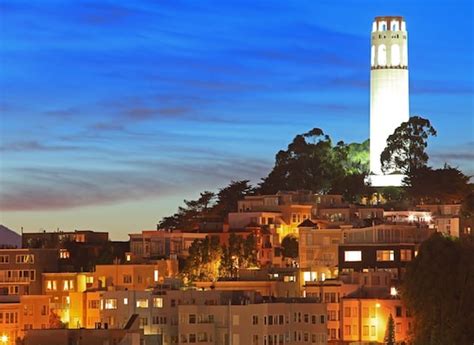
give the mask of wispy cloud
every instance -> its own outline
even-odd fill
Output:
[[[11,142],[7,144],[0,146],[0,151],[5,152],[15,152],[36,151],[62,151],[79,150],[80,147],[73,145],[55,145],[45,144],[35,140],[31,140],[27,141],[21,141]]]

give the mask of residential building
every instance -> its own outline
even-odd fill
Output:
[[[188,249],[195,240],[202,240],[206,238],[207,234],[205,233],[157,230],[143,230],[141,233],[129,234],[130,240],[130,251],[133,258],[140,258],[144,260],[168,258],[186,257],[188,254]]]
[[[364,344],[373,343],[381,344],[385,342],[385,337],[387,330],[387,323],[390,315],[393,317],[394,325],[395,340],[397,344],[409,343],[410,336],[413,330],[413,319],[410,312],[402,303],[399,297],[392,288],[392,295],[388,289],[374,289],[364,288],[357,291],[342,298],[341,317],[341,328],[342,338],[345,344],[354,343]]]
[[[308,219],[299,225],[299,265],[303,270],[307,270],[308,274],[305,275],[305,281],[318,280],[323,280],[327,278],[333,278],[337,276],[338,272],[338,249],[339,245],[342,241],[342,228],[320,228],[318,224]]]
[[[143,331],[139,327],[137,315],[132,314],[123,328],[109,329],[100,325],[92,329],[83,328],[77,329],[52,329],[30,330],[26,332],[23,345],[62,345],[68,344],[81,345],[103,345],[107,344],[114,345],[143,345],[144,341],[143,336]]]
[[[327,333],[326,320],[326,306],[313,299],[264,297],[253,291],[200,291],[164,290],[156,289],[152,291],[106,291],[101,294],[101,323],[109,328],[121,327],[129,313],[139,314],[140,326],[144,331],[146,344],[160,344],[164,345],[192,343],[227,344],[231,338],[233,344],[278,344],[300,342],[319,344],[326,344]]]
[[[89,288],[93,288],[94,277],[92,273],[59,272],[61,273],[43,273],[42,277],[43,279],[43,287],[42,294],[45,295],[50,296],[51,300],[50,306],[52,311],[59,316],[61,321],[69,326],[70,320],[70,306],[71,302],[70,298],[70,294],[76,292],[82,292]]]
[[[38,295],[42,293],[42,284],[41,275],[45,272],[56,272],[58,269],[58,251],[54,249],[22,249],[0,249],[0,295]]]
[[[24,233],[22,243],[24,248],[45,248],[56,249],[59,251],[60,265],[60,270],[66,272],[70,272],[74,271],[78,272],[89,271],[98,263],[125,262],[125,253],[129,251],[129,243],[121,241],[110,241],[107,232],[99,232],[88,230],[76,230],[74,231],[65,231],[30,233]]]
[[[33,329],[41,329],[49,327],[49,320],[50,316],[49,305],[49,296],[35,295],[27,295],[23,296],[0,296],[0,337],[2,345],[17,345],[17,339],[22,339],[26,330]]]
[[[434,233],[434,229],[419,226],[384,224],[366,228],[343,230],[343,242],[339,247],[339,257],[338,261],[340,273],[356,271],[360,272],[371,269],[384,270],[391,272],[394,278],[401,278],[408,263],[416,256],[420,243]]]
[[[164,278],[177,276],[178,272],[178,265],[177,260],[158,260],[153,264],[125,264],[103,265],[96,265],[94,275],[94,279],[97,283],[97,287],[102,287],[102,288],[114,286],[117,289],[142,290],[147,289],[164,281]]]

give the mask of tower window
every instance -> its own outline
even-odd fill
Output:
[[[400,65],[401,60],[400,57],[400,49],[398,44],[393,44],[391,47],[391,64],[392,66],[396,66]]]
[[[386,47],[384,44],[380,44],[382,45],[379,45],[377,55],[377,64],[381,66],[385,66],[387,62],[386,59]]]

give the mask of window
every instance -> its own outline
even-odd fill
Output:
[[[321,315],[320,318],[320,323],[323,324],[325,323],[325,315]]]
[[[156,308],[163,308],[163,298],[161,297],[154,297],[153,300],[153,307]]]
[[[370,335],[372,336],[376,336],[376,330],[374,325],[372,325],[371,328],[371,334]]]
[[[136,302],[136,307],[139,308],[148,308],[148,299],[146,298],[140,298],[142,299],[137,299]]]
[[[139,318],[139,327],[142,328],[143,328],[148,325],[148,318],[146,317],[143,317]]]
[[[112,310],[117,309],[117,299],[113,298],[114,299],[105,299],[105,309],[108,310]]]
[[[344,254],[344,260],[347,262],[359,262],[363,259],[361,258],[362,256],[361,251],[345,251]]]
[[[34,255],[32,254],[27,254],[23,255],[16,255],[16,263],[19,263],[30,264],[34,263]]]
[[[392,66],[396,66],[400,65],[401,59],[400,49],[398,44],[393,44],[391,47],[391,64]]]
[[[365,318],[369,318],[369,308],[367,307],[363,307],[362,310],[362,316]]]
[[[154,282],[158,282],[159,280],[159,271],[155,269],[154,272]]]
[[[396,317],[402,317],[402,307],[400,306],[396,306]]]
[[[363,328],[363,336],[369,336],[369,327],[368,325],[364,325]]]
[[[351,308],[349,307],[345,307],[344,310],[344,317],[351,317]]]
[[[99,309],[99,300],[89,300],[88,303],[88,308],[91,309]]]
[[[396,323],[395,329],[395,333],[401,333],[402,324],[400,323]]]
[[[350,334],[351,336],[351,325],[345,325],[344,328],[344,334],[349,336]]]
[[[377,261],[394,261],[394,250],[377,250],[376,254],[377,256]]]
[[[258,325],[258,315],[253,315],[252,318],[252,324],[254,325]]]
[[[304,314],[304,321],[305,323],[309,323],[309,314]]]
[[[128,299],[126,296],[123,300],[123,304],[126,305],[128,305]]]
[[[63,291],[67,291],[74,290],[74,281],[72,280],[64,280],[63,283]]]
[[[0,255],[0,264],[5,264],[9,263],[9,255]]]
[[[400,252],[400,260],[403,261],[411,261],[412,259],[412,250],[410,249],[401,249]]]
[[[131,284],[132,282],[132,276],[128,274],[124,274],[126,275],[123,275],[123,283],[126,284]]]
[[[196,334],[192,333],[190,334],[189,335],[189,343],[195,343],[196,341]]]
[[[259,339],[258,335],[253,335],[252,338],[252,345],[259,345]]]
[[[196,315],[194,314],[189,314],[189,319],[188,317],[189,323],[190,324],[195,324],[196,322]]]
[[[60,249],[59,254],[60,259],[66,259],[70,258],[70,254],[68,250],[66,249]]]
[[[386,46],[383,44],[382,44],[378,46],[378,50],[377,59],[378,65],[383,66],[387,65],[386,64]]]
[[[57,291],[57,281],[53,280],[55,281],[48,280],[47,282],[46,280],[46,290],[49,291]]]

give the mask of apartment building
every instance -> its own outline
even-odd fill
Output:
[[[48,328],[50,315],[49,306],[49,296],[35,295],[26,295],[24,296],[0,296],[0,343],[3,345],[16,345],[18,339],[22,339],[26,330],[33,329],[41,329]]]
[[[391,272],[394,277],[400,278],[403,274],[408,263],[416,256],[420,243],[429,237],[435,230],[430,228],[411,225],[389,224],[384,224],[367,228],[351,229],[343,230],[343,242],[339,247],[339,256],[338,261],[340,273],[356,271],[360,272],[371,269],[385,270]]]
[[[144,341],[143,336],[143,331],[139,328],[137,315],[131,315],[127,323],[120,329],[109,329],[101,327],[90,329],[83,328],[79,329],[51,329],[31,330],[27,331],[23,343],[25,345],[63,345],[67,344],[82,345],[102,345],[106,344],[115,345],[143,345]]]
[[[186,344],[191,343],[228,344],[230,340],[234,344],[277,344],[303,342],[318,344],[327,344],[326,306],[313,299],[263,297],[254,291],[189,291],[174,290],[128,291],[109,291],[101,293],[101,323],[110,328],[121,327],[130,313],[136,313],[139,318],[140,327],[144,330],[146,344]]]
[[[69,326],[70,320],[70,294],[76,292],[82,292],[89,288],[93,287],[94,278],[92,273],[60,272],[56,273],[42,273],[43,286],[42,293],[44,295],[50,296],[51,300],[50,306],[52,311],[59,316],[61,321]]]
[[[56,272],[58,269],[58,251],[53,249],[0,249],[0,294],[5,295],[38,295],[42,293],[42,284],[41,275],[45,272]]]
[[[206,239],[207,233],[188,232],[157,230],[143,230],[141,233],[129,234],[130,242],[130,251],[133,257],[146,260],[155,259],[185,257],[188,255],[188,249],[195,240],[201,240]]]
[[[360,343],[384,343],[389,316],[391,315],[394,321],[394,331],[397,344],[409,343],[410,336],[413,330],[413,319],[410,312],[401,302],[400,298],[395,294],[390,294],[388,290],[372,289],[365,288],[357,291],[342,298],[341,332],[344,343],[347,344],[355,342]]]
[[[299,249],[299,266],[308,272],[305,277],[305,281],[318,280],[323,280],[327,278],[333,278],[337,276],[338,272],[338,249],[339,245],[342,241],[342,228],[321,228],[314,222],[308,219],[299,225],[299,230],[300,234],[298,243]]]
[[[93,275],[98,287],[114,287],[118,289],[143,290],[147,289],[164,281],[165,278],[177,276],[178,272],[178,265],[177,260],[158,260],[151,264],[124,264],[102,265],[97,265]]]

